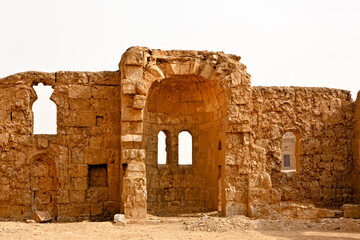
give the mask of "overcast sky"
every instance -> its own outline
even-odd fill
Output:
[[[73,0],[54,1],[50,0],[0,0],[0,77],[31,70],[51,72],[60,70],[87,71],[116,70],[122,54],[129,46],[146,46],[150,48],[223,51],[241,56],[243,61],[252,77],[252,85],[311,86],[329,87],[351,90],[354,97],[360,89],[360,1],[340,0],[302,0],[296,1],[285,0],[277,1],[267,0],[199,1],[193,0],[165,1]]]

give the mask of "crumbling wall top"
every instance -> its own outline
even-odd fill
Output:
[[[195,60],[206,61],[215,66],[223,63],[227,63],[230,69],[231,68],[239,67],[243,70],[247,69],[245,65],[239,62],[242,57],[232,54],[226,54],[223,52],[199,51],[193,50],[170,50],[150,49],[146,47],[130,47],[122,56],[121,60],[119,64],[119,68],[121,71],[121,66],[126,65],[130,65],[145,66],[153,64],[157,62],[183,62],[191,60]]]

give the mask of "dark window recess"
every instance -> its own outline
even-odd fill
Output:
[[[290,167],[290,155],[286,154],[284,154],[284,167]]]
[[[108,183],[107,182],[107,164],[103,164],[101,165],[89,165],[88,169],[89,177],[89,187],[107,187]]]

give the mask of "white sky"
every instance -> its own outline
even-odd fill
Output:
[[[90,71],[117,70],[117,66],[122,54],[128,47],[137,45],[165,49],[186,49],[220,51],[240,55],[249,72],[252,76],[252,85],[315,86],[339,88],[351,90],[354,98],[360,88],[360,1],[340,0],[281,0],[216,1],[206,0],[159,1],[77,0],[0,0],[0,77],[31,70],[51,72],[59,70],[86,70]]]

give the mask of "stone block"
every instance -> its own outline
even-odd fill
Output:
[[[181,95],[181,102],[201,102],[203,101],[200,91],[185,91],[187,92],[182,92]]]
[[[79,148],[72,148],[71,151],[71,162],[72,164],[76,164],[83,163],[83,150]]]
[[[0,200],[3,201],[8,201],[9,199],[9,185],[1,185],[0,188]]]
[[[213,72],[214,72],[214,68],[209,64],[208,65],[207,64],[201,72],[199,76],[200,76],[206,79],[209,79]]]
[[[143,132],[143,122],[123,122],[122,125],[122,133],[123,135],[130,134],[142,134]]]
[[[137,51],[131,50],[126,52],[125,51],[123,58],[124,56],[125,62],[124,60],[124,65],[129,65],[142,66],[144,63],[144,52],[142,51]]]
[[[69,191],[65,190],[59,190],[58,195],[58,203],[60,204],[69,203],[70,201],[69,195]]]
[[[98,204],[92,204],[90,210],[91,216],[97,216],[103,214],[103,209],[102,205]]]
[[[70,195],[70,202],[73,203],[81,203],[85,202],[85,191],[83,190],[71,190],[69,191]]]
[[[128,134],[127,135],[121,136],[121,141],[124,142],[141,142],[142,140],[142,135]]]
[[[179,74],[182,75],[189,75],[190,71],[190,61],[184,61],[186,62],[181,62],[179,68]]]
[[[32,217],[32,219],[39,223],[51,222],[52,220],[51,215],[46,211],[35,211],[35,212]]]
[[[123,108],[122,115],[121,113],[122,121],[139,121],[143,120],[143,111],[140,109],[127,108]]]
[[[0,136],[0,147],[4,146],[5,145],[9,142],[9,136],[11,136],[7,133],[1,133]]]
[[[105,212],[110,214],[113,215],[118,212],[119,212],[119,206],[117,202],[113,201],[108,201],[104,203],[104,210]]]
[[[148,71],[155,77],[157,81],[160,81],[165,78],[164,74],[160,68],[156,65],[151,65],[148,67]]]
[[[114,223],[115,225],[124,226],[126,225],[125,215],[123,214],[115,214],[114,217]]]
[[[91,96],[91,90],[89,86],[77,85],[70,85],[68,88],[68,94],[69,98],[84,98],[89,99]]]
[[[140,172],[145,172],[145,163],[139,162],[135,163],[132,163],[128,164],[127,170],[129,171]]]
[[[88,178],[86,177],[80,177],[78,178],[74,178],[74,190],[86,190],[88,187],[88,180],[87,182]]]
[[[104,142],[104,138],[101,136],[94,136],[90,138],[90,148],[95,149],[101,149],[103,146]]]
[[[192,61],[190,66],[190,70],[189,74],[193,75],[197,75],[199,74],[201,61],[196,59]]]
[[[146,203],[145,206],[138,206],[128,207],[124,207],[124,212],[126,217],[127,216],[129,218],[139,219],[142,218],[146,218],[147,214],[146,207]]]
[[[88,76],[86,72],[81,72],[63,71],[60,71],[56,72],[56,83],[60,84],[60,85],[79,84],[87,84],[89,80]]]
[[[146,102],[146,97],[142,95],[135,95],[134,97],[133,108],[137,109],[141,109],[145,108]]]
[[[136,94],[136,81],[129,79],[123,79],[122,82],[122,90],[123,94]]]
[[[88,165],[86,164],[70,164],[69,166],[69,170],[68,172],[70,177],[87,177],[88,173]]]
[[[43,149],[47,148],[49,144],[47,139],[45,138],[43,138],[39,137],[38,140],[38,146],[39,148],[43,148]]]
[[[122,150],[122,159],[125,160],[135,160],[144,161],[145,159],[145,149],[125,149],[127,150]]]
[[[133,66],[127,66],[125,67],[124,68],[124,78],[128,79],[133,80],[136,82],[138,80],[142,80],[143,78],[143,67]]]
[[[360,205],[358,204],[345,204],[343,205],[344,217],[349,218],[360,218]]]
[[[179,75],[180,69],[180,64],[178,63],[167,63],[165,67],[167,77],[170,77],[175,75]]]
[[[136,90],[137,94],[143,95],[146,96],[150,87],[149,84],[146,83],[142,81],[137,81],[136,86]]]
[[[73,127],[74,125],[79,127],[83,127],[96,126],[96,112],[90,111],[79,111],[75,113],[76,115],[76,120],[75,125],[73,121],[72,123]]]

